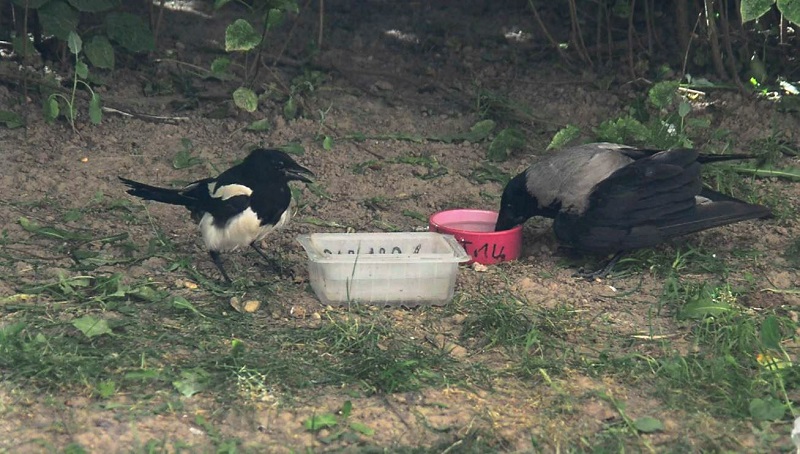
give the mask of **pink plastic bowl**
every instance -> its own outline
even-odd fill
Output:
[[[429,231],[453,235],[462,245],[467,253],[472,259],[469,263],[476,262],[488,265],[517,259],[520,253],[522,238],[522,226],[520,225],[505,231],[497,232],[493,231],[499,214],[494,211],[467,209],[457,209],[438,212],[429,217]]]

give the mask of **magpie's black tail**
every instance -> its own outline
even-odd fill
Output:
[[[126,192],[131,195],[144,199],[163,203],[191,207],[196,201],[196,199],[185,194],[186,189],[170,189],[157,187],[141,183],[121,177],[117,177],[129,188]]]

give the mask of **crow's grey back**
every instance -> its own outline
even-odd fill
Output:
[[[581,215],[588,207],[588,198],[595,186],[617,170],[630,164],[634,160],[618,151],[629,147],[607,143],[592,143],[568,148],[539,159],[526,170],[526,185],[528,192],[538,200],[541,209],[560,202],[562,212]]]

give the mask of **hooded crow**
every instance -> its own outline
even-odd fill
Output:
[[[616,254],[605,267],[595,272],[578,274],[590,279],[605,276],[625,251],[654,246],[671,238],[749,219],[769,217],[771,213],[767,207],[750,204],[703,187],[701,176],[701,163],[753,158],[748,155],[703,155],[692,149],[650,150],[609,143],[591,143],[568,148],[541,158],[509,182],[503,192],[495,231],[506,230],[523,223],[532,216],[540,216],[554,219],[553,228],[559,243],[581,252],[600,254]]]
[[[127,193],[142,199],[183,206],[189,209],[193,220],[198,223],[202,238],[212,260],[226,281],[232,282],[223,266],[219,253],[233,251],[241,247],[250,246],[267,261],[266,254],[256,245],[271,232],[285,225],[291,218],[291,192],[288,182],[294,180],[310,183],[311,171],[295,162],[290,156],[279,150],[258,148],[252,151],[241,163],[230,168],[214,178],[207,178],[195,181],[181,189],[160,188],[119,177],[128,188]]]

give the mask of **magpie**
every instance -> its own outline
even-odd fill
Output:
[[[233,251],[249,245],[265,260],[270,261],[257,244],[274,230],[284,226],[291,218],[291,192],[288,182],[294,180],[310,183],[313,173],[293,160],[290,156],[280,150],[259,148],[254,150],[240,163],[223,172],[216,177],[197,180],[181,189],[171,189],[152,186],[121,177],[118,178],[128,187],[127,193],[142,199],[186,207],[190,210],[192,219],[197,222],[205,246],[213,262],[227,282],[232,282],[223,266],[220,253]]]
[[[615,254],[606,266],[595,272],[576,274],[591,279],[607,275],[625,251],[654,246],[671,238],[745,220],[771,217],[771,211],[765,207],[748,203],[704,187],[701,178],[701,164],[730,160],[751,159],[751,155],[705,155],[691,149],[651,150],[610,143],[590,143],[564,149],[539,159],[508,182],[504,189],[495,230],[502,231],[523,223],[532,216],[539,216],[553,219],[553,230],[559,243],[579,252],[604,255]]]

